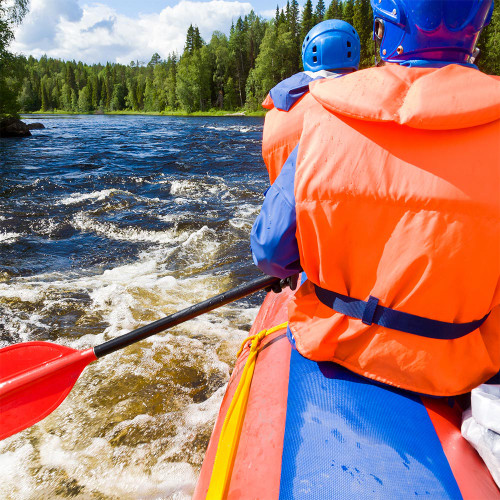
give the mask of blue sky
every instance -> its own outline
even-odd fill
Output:
[[[29,12],[22,24],[16,31],[16,36],[11,48],[15,52],[38,57],[44,55],[65,60],[80,60],[89,64],[99,62],[117,62],[127,64],[131,61],[148,62],[155,51],[165,58],[172,52],[180,53],[184,46],[187,28],[192,24],[198,26],[204,39],[209,40],[213,31],[218,30],[228,33],[231,22],[253,10],[264,17],[273,17],[276,7],[276,1],[252,0],[31,0]],[[279,0],[280,5],[286,5],[286,0]]]

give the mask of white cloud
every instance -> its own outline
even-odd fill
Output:
[[[59,23],[64,21],[77,22],[81,20],[83,12],[79,5],[77,0],[32,0],[30,11],[23,24],[16,35],[17,40],[21,43],[27,45],[36,44],[41,49],[51,48],[54,44],[57,33],[57,28]]]
[[[208,42],[214,30],[227,31],[232,21],[249,13],[252,9],[251,3],[232,0],[213,0],[206,2],[182,0],[174,6],[165,8],[158,14],[142,14],[135,18],[128,17],[117,13],[114,9],[99,3],[87,4],[80,8],[77,0],[32,0],[32,7],[23,24],[17,29],[16,38],[11,47],[13,51],[40,57],[43,53],[49,56],[66,60],[81,60],[87,63],[111,61],[128,64],[131,60],[148,61],[155,51],[163,57],[174,51],[181,52],[184,46],[187,29],[190,24],[198,26],[202,36]]]

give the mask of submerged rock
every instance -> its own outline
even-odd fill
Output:
[[[0,137],[27,137],[31,136],[31,132],[26,124],[20,120],[16,118],[5,118],[0,121]]]
[[[42,123],[37,122],[33,123],[27,124],[28,130],[44,129],[46,128]]]

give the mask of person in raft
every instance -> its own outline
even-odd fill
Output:
[[[294,149],[267,195],[250,237],[254,261],[266,273],[283,279],[304,270],[307,277],[289,304],[289,335],[301,355],[316,361],[332,361],[370,379],[423,394],[448,396],[466,393],[500,371],[500,165],[500,81],[479,71],[473,63],[477,38],[492,16],[493,0],[371,0],[374,16],[374,36],[383,65],[352,73],[341,78],[313,81],[299,145]]]
[[[335,78],[352,72],[358,69],[360,58],[360,40],[357,32],[349,23],[339,20],[328,20],[320,23],[311,29],[304,39],[302,50],[302,59],[304,71],[296,74],[281,82],[272,89],[263,103],[263,107],[270,110],[266,115],[263,134],[262,149],[263,158],[267,168],[271,184],[276,180],[287,158],[298,143],[302,129],[303,115],[308,106],[305,97],[309,91],[309,85],[313,80],[328,78]]]

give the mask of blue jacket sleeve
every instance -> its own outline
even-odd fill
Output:
[[[296,238],[296,216],[294,190],[294,184],[298,145],[292,152],[284,165],[280,174],[272,186],[267,190],[261,211],[254,224],[251,233],[251,245],[254,263],[266,274],[281,278],[285,278],[301,271],[298,246]]]

